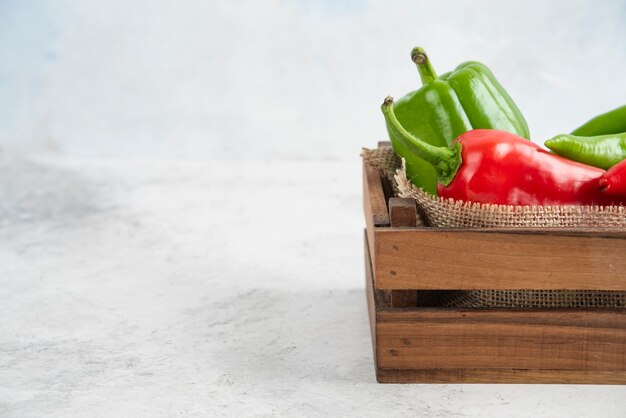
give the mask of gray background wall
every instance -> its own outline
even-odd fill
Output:
[[[426,47],[438,72],[445,72],[464,60],[480,60],[489,65],[525,113],[536,141],[572,129],[591,116],[626,102],[626,2],[622,1],[401,1],[186,1],[142,0],[78,1],[0,0],[0,149],[30,154],[101,157],[270,158],[356,158],[360,147],[385,138],[379,104],[387,94],[398,97],[419,86],[417,73],[409,59],[410,48],[417,44]]]

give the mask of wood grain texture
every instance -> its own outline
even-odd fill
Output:
[[[378,366],[382,368],[415,369],[456,369],[465,368],[518,369],[599,370],[626,371],[626,315],[623,310],[615,311],[499,310],[469,310],[417,309],[411,312],[378,311],[376,319]]]
[[[364,204],[366,215],[366,217],[371,217],[371,221],[372,226],[389,226],[390,222],[388,213],[387,204],[382,186],[380,175],[375,168],[364,162],[363,164],[364,176]]]
[[[569,383],[626,384],[626,310],[528,310],[524,309],[472,310],[425,308],[395,309],[376,301],[374,284],[366,241],[365,249],[368,302],[378,382],[386,383]]]
[[[392,227],[417,227],[417,209],[415,199],[397,198],[394,197],[389,199],[389,211],[390,223]],[[412,307],[417,307],[417,291],[413,290],[391,290],[391,306],[395,308]]]
[[[626,234],[620,231],[613,231],[611,236],[596,236],[597,232],[563,231],[553,234],[496,232],[492,231],[443,230],[436,228],[399,229],[395,228],[375,228],[373,240],[375,244],[374,259],[376,287],[380,289],[428,289],[447,290],[490,289],[502,290],[515,289],[626,290]]]
[[[368,309],[368,313],[370,326],[372,346],[373,352],[374,364],[377,364],[377,357],[376,352],[377,348],[376,333],[376,308],[377,304],[375,298],[374,281],[367,235],[367,231],[364,231],[364,245],[365,267],[366,291]]]
[[[521,384],[532,383],[555,384],[626,384],[626,372],[620,371],[588,371],[566,370],[548,370],[502,369],[498,370],[490,369],[377,369],[377,382],[382,383],[425,383],[429,384],[446,383],[504,383]]]
[[[416,202],[414,199],[406,198],[399,198],[393,197],[389,199],[389,211],[390,223],[392,227],[417,227],[417,216],[418,218]]]
[[[370,251],[370,259],[373,266],[375,259],[373,252],[375,248],[375,231],[378,226],[389,226],[390,222],[386,200],[379,173],[367,163],[363,162],[363,184],[364,208],[367,233]]]

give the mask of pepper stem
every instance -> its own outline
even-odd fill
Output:
[[[437,173],[439,182],[445,186],[449,185],[454,178],[461,164],[461,151],[462,147],[460,143],[454,142],[448,147],[444,147],[434,146],[408,132],[400,123],[396,117],[393,106],[393,98],[388,95],[381,107],[383,113],[385,117],[387,125],[395,138],[400,141],[411,152],[417,156],[430,163],[435,169]]]
[[[437,75],[425,51],[422,47],[414,47],[411,53],[411,59],[417,66],[418,71],[420,75],[421,80],[423,84],[427,84],[437,79]]]

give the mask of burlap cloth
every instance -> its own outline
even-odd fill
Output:
[[[378,169],[382,176],[391,187],[395,197],[416,199],[422,226],[458,228],[487,227],[605,227],[626,229],[626,208],[622,206],[516,206],[481,204],[459,201],[433,196],[414,186],[408,179],[402,163],[389,146],[372,150],[364,149],[361,156],[367,163]],[[626,292],[569,290],[512,290],[508,291],[484,290],[474,291],[418,291],[418,305],[466,308],[626,308]]]

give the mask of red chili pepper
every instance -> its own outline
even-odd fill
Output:
[[[599,180],[600,189],[608,195],[619,196],[626,198],[626,160],[622,160],[621,162],[616,164],[611,167],[603,174]]]
[[[605,170],[572,161],[550,153],[530,141],[504,131],[478,129],[461,134],[449,147],[439,147],[428,144],[406,131],[396,119],[393,109],[393,99],[389,96],[382,105],[388,128],[394,131],[411,151],[434,166],[438,174],[438,190],[439,196],[465,201],[483,203],[513,205],[599,205],[622,204],[624,199],[617,199],[600,192],[599,179]]]

